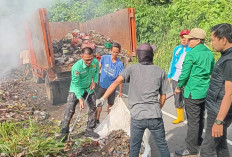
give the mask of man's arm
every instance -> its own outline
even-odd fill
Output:
[[[223,121],[227,114],[230,108],[232,101],[232,81],[225,81],[225,94],[222,100],[222,101],[219,112],[216,119]],[[215,122],[212,128],[212,136],[215,137],[219,137],[223,135],[223,125],[217,125]]]
[[[160,94],[160,101],[159,99],[160,103],[160,107],[161,109],[164,105],[166,100],[166,94],[162,94],[161,96]]]
[[[97,60],[95,58],[96,61],[95,66],[96,64],[96,68],[95,73],[93,77],[93,82],[96,83],[98,82],[99,72],[99,64]]]
[[[79,100],[80,108],[84,108],[84,100],[83,100],[81,92],[79,87],[80,79],[79,72],[78,68],[76,68],[72,67],[72,72],[71,70],[72,78],[72,82],[74,87],[72,88],[74,88],[74,92],[78,100]]]
[[[80,85],[79,86],[80,81],[80,77],[79,74],[80,76],[78,69],[76,69],[72,68],[72,83],[75,85],[73,85],[75,96],[76,94],[77,99],[81,99],[82,97],[81,92],[79,87]]]
[[[115,81],[110,85],[103,96],[104,99],[107,99],[111,94],[117,87],[119,85],[123,83],[124,78],[120,75],[119,75]]]
[[[99,62],[99,73],[101,70],[102,64]]]
[[[119,97],[122,97],[122,90],[123,84],[122,82],[119,86],[119,95],[118,93]]]
[[[160,98],[159,102],[160,100],[160,107],[161,109],[164,105],[166,100],[166,94],[167,94],[171,91],[170,88],[170,84],[169,86],[167,75],[164,73],[166,72],[164,72],[161,78],[161,86],[159,90]]]

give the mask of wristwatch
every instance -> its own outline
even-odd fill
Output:
[[[221,125],[224,124],[224,121],[223,121],[216,119],[215,122],[217,125]]]
[[[181,88],[177,86],[176,88],[179,90],[181,90]]]

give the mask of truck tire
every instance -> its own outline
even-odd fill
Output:
[[[46,91],[49,102],[53,105],[58,105],[60,102],[60,96],[59,98],[60,94],[59,87],[59,82],[53,81],[54,82],[49,82],[49,80],[47,76],[45,78],[45,83]]]
[[[49,82],[49,80],[47,76],[45,78],[45,83],[46,91],[49,102],[53,105],[57,105],[62,104],[67,102],[67,98],[69,90],[70,83],[70,79],[65,80],[61,81],[55,81]]]
[[[33,73],[33,81],[36,83],[41,84],[39,83],[44,83],[45,81],[44,80]]]

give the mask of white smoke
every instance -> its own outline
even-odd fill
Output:
[[[20,51],[24,49],[28,49],[28,46],[26,36],[25,27],[26,21],[36,9],[41,8],[46,8],[51,4],[52,0],[0,0],[0,78],[3,74],[3,73],[9,70],[13,67],[14,67],[18,66],[19,60],[19,55]]]

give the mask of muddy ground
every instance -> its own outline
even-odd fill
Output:
[[[65,108],[66,103],[58,106],[51,105],[48,100],[46,94],[45,85],[35,83],[32,78],[25,79],[22,72],[20,68],[16,68],[6,73],[6,74],[0,81],[0,123],[2,122],[11,120],[16,121],[22,121],[27,120],[30,115],[37,121],[57,121],[57,125],[59,125]],[[84,137],[84,133],[86,125],[87,119],[87,108],[81,113],[81,115],[70,139],[70,141],[66,142],[63,152],[66,156],[72,157],[76,156],[85,157],[98,157],[100,156],[109,157],[113,156],[118,157],[124,157],[129,156],[129,138],[124,131],[120,130],[112,132],[109,136],[104,139],[101,139],[101,143],[105,144],[100,146],[99,142],[88,138]],[[57,133],[57,137],[60,135]],[[78,108],[76,112],[78,112]]]

